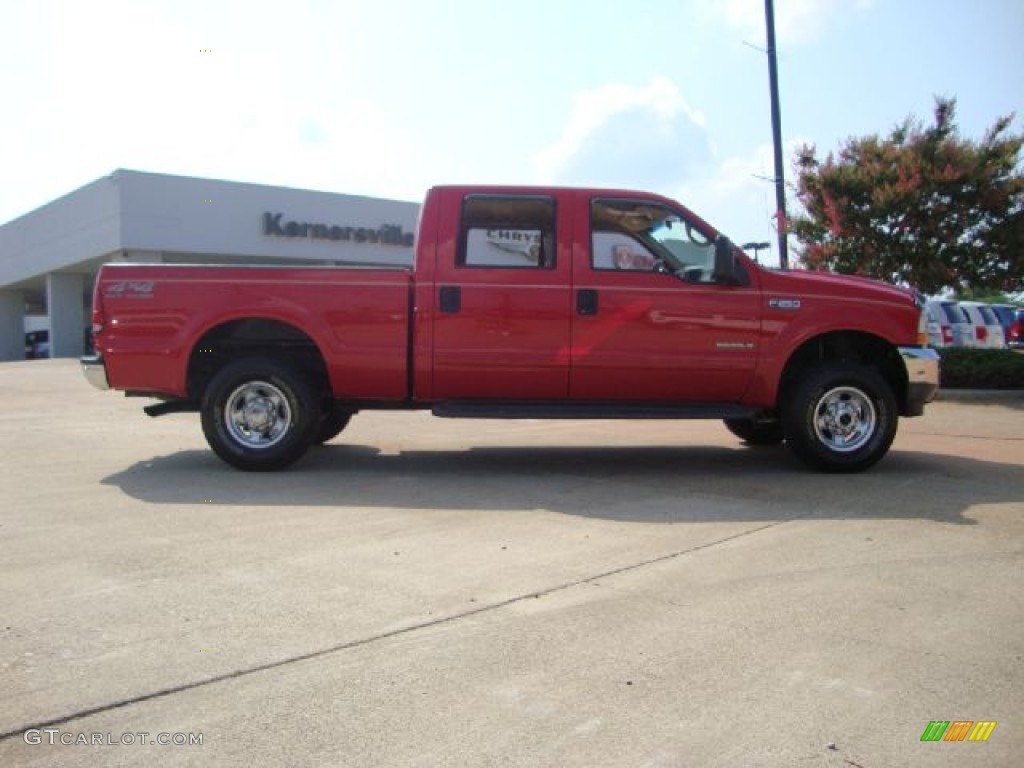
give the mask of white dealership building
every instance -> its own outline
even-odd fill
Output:
[[[54,357],[76,357],[84,353],[93,281],[100,265],[110,261],[165,263],[410,265],[419,203],[208,179],[119,170],[0,226],[0,361],[24,358],[26,319],[49,330],[50,354]]]

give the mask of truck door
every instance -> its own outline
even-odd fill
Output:
[[[573,240],[574,299],[570,393],[573,398],[590,400],[656,402],[726,402],[739,400],[749,387],[758,357],[760,295],[752,275],[746,275],[746,285],[722,285],[714,279],[714,233],[705,223],[662,202],[639,199],[580,199],[576,226],[586,234]]]
[[[462,398],[483,399],[564,399],[568,393],[571,298],[567,215],[559,211],[554,197],[532,194],[467,194],[461,201],[461,218],[455,237],[439,241],[436,261],[433,348],[433,398],[437,400]]]

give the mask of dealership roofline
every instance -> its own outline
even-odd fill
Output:
[[[248,182],[116,169],[0,226],[0,359],[16,359],[15,326],[20,327],[26,306],[34,313],[58,298],[67,303],[79,284],[87,295],[98,267],[111,259],[157,262],[239,263],[405,265],[411,263],[413,235],[420,203]]]

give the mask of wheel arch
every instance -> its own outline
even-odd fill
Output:
[[[777,394],[777,408],[781,406],[800,378],[801,373],[813,367],[833,362],[852,362],[875,367],[891,388],[902,415],[906,407],[908,387],[907,373],[896,346],[882,337],[863,331],[842,330],[824,333],[806,340],[791,354],[783,368],[778,381]]]
[[[311,385],[329,397],[331,390],[325,359],[319,346],[309,334],[293,323],[267,316],[246,316],[225,320],[206,329],[199,337],[190,351],[186,374],[186,389],[190,400],[198,401],[211,378],[225,365],[240,358],[252,356],[264,356],[280,360],[293,366],[305,376]]]

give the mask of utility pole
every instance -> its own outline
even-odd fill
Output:
[[[788,220],[786,214],[783,149],[782,145],[780,108],[773,0],[765,0],[765,9],[767,33],[767,52],[768,56],[771,98],[771,111],[773,135],[776,195],[776,219],[780,265],[782,269],[788,269]]]

